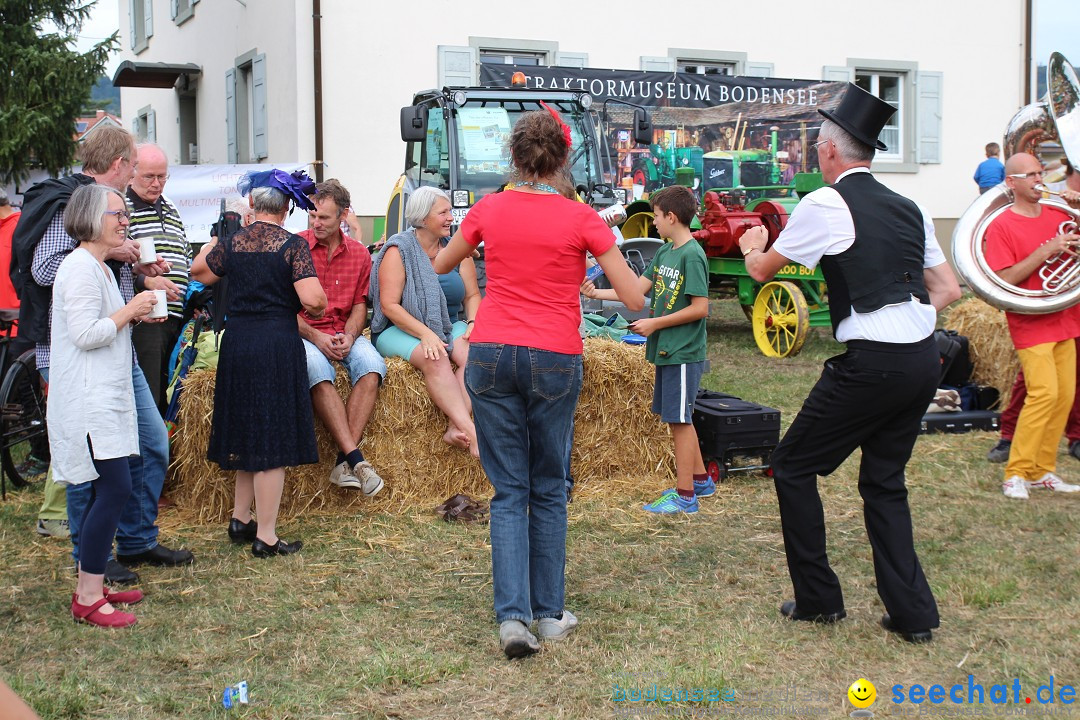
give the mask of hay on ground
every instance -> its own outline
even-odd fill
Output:
[[[992,386],[998,390],[1001,396],[999,407],[1003,408],[1008,404],[1010,392],[1020,366],[1019,360],[1010,337],[1004,311],[995,308],[975,297],[970,297],[956,304],[949,309],[945,326],[968,338],[971,357],[974,364],[973,380],[979,384]]]
[[[317,422],[316,431],[321,463],[288,469],[280,516],[287,519],[308,511],[350,511],[385,512],[431,508],[457,492],[488,499],[492,491],[479,463],[467,451],[449,446],[442,439],[448,421],[427,395],[421,374],[402,359],[393,359],[360,448],[388,485],[375,499],[329,484],[328,478],[337,450],[324,426]],[[629,496],[669,486],[674,476],[674,458],[667,427],[650,412],[654,371],[645,359],[643,349],[604,339],[588,339],[585,345],[583,386],[575,419],[575,436],[571,466],[579,495]],[[224,472],[206,459],[212,421],[215,371],[201,370],[188,374],[183,392],[177,433],[173,441],[169,493],[183,513],[203,522],[227,521],[232,509],[233,472]],[[344,369],[339,369],[336,386],[344,398],[350,387]]]

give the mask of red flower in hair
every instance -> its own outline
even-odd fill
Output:
[[[559,125],[560,125],[566,146],[568,150],[572,148],[572,138],[571,129],[562,119],[558,111],[551,107],[545,101],[540,101],[540,105],[549,112]]]

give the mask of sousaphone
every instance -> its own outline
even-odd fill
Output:
[[[1013,204],[1012,194],[1004,182],[979,196],[959,219],[952,238],[953,261],[957,273],[973,292],[988,303],[998,308],[1024,314],[1045,314],[1055,312],[1080,302],[1080,259],[1069,252],[1050,259],[1039,272],[1045,279],[1041,288],[1032,290],[1020,288],[1005,282],[990,269],[983,255],[984,235],[987,227]],[[1011,120],[1006,132],[1002,148],[1005,159],[1018,152],[1034,152],[1040,142],[1058,140],[1074,169],[1080,166],[1080,86],[1075,69],[1061,54],[1055,52],[1051,56],[1047,69],[1047,95],[1043,101],[1024,106]],[[1040,199],[1041,204],[1059,209],[1070,215],[1073,224],[1080,224],[1080,213],[1056,197]]]

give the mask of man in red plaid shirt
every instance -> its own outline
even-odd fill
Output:
[[[366,247],[342,232],[340,226],[350,208],[350,194],[336,179],[317,184],[312,200],[316,208],[309,212],[310,229],[298,234],[307,240],[318,277],[327,297],[328,303],[324,316],[316,320],[302,311],[298,315],[299,330],[304,342],[313,408],[340,449],[329,480],[340,487],[360,489],[365,495],[372,496],[382,489],[384,482],[357,447],[372,413],[380,384],[386,372],[386,365],[381,355],[361,333],[367,321],[367,299],[372,260]],[[334,385],[336,374],[334,362],[341,363],[348,372],[352,387],[347,402],[343,402]]]

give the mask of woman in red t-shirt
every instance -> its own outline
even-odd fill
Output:
[[[491,503],[491,534],[495,612],[503,651],[512,659],[536,652],[540,645],[527,627],[538,618],[537,635],[546,640],[562,640],[578,622],[564,607],[564,583],[566,526],[565,455],[582,380],[579,289],[584,277],[586,252],[596,257],[622,302],[635,311],[645,304],[636,277],[625,262],[608,227],[589,206],[563,197],[556,188],[563,182],[571,143],[570,130],[553,110],[524,113],[511,132],[510,151],[515,171],[510,189],[481,199],[469,212],[455,236],[433,261],[437,272],[446,272],[484,243],[487,284],[471,337],[465,380],[472,402],[482,466],[496,492]]]

